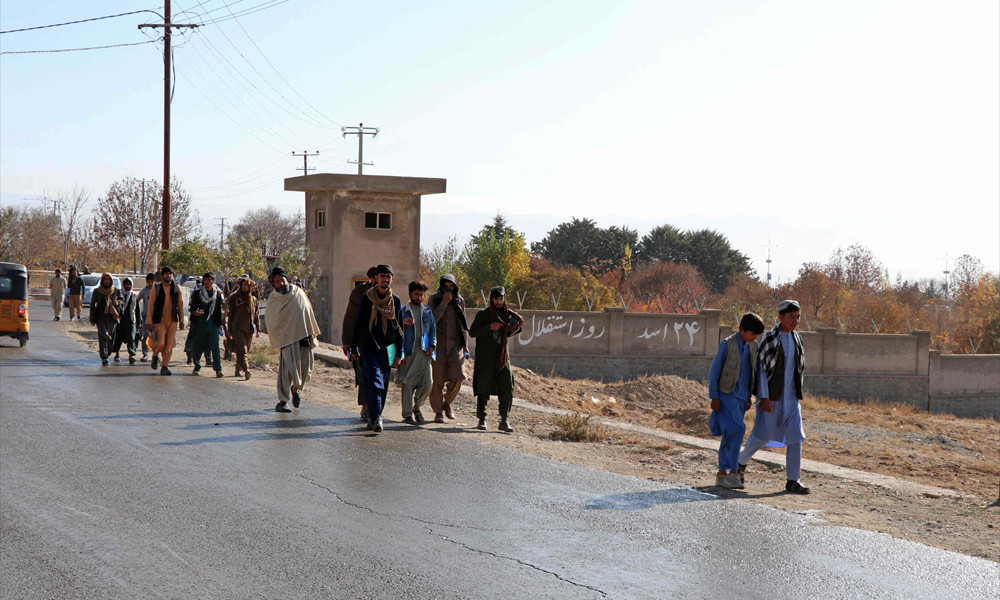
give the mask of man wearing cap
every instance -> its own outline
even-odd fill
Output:
[[[54,273],[54,277],[50,281],[50,295],[51,303],[54,313],[54,320],[58,322],[61,318],[64,291],[67,283],[65,278],[62,277],[61,270],[57,268]]]
[[[383,429],[382,412],[391,376],[391,368],[397,366],[400,357],[399,346],[402,339],[401,316],[401,299],[392,292],[393,271],[389,265],[379,264],[375,273],[376,285],[365,293],[360,302],[351,341],[352,360],[359,360],[363,371],[366,397],[368,405],[368,429],[378,433]]]
[[[513,399],[514,382],[508,354],[508,338],[518,334],[524,322],[522,317],[506,306],[505,299],[505,288],[498,286],[491,289],[488,306],[478,312],[468,333],[476,339],[476,355],[473,376],[473,392],[477,399],[477,429],[486,430],[486,410],[490,395],[498,395],[500,422],[497,429],[507,432],[514,431],[508,419]]]
[[[342,325],[342,350],[347,358],[351,360],[355,375],[355,385],[357,389],[357,402],[360,407],[360,417],[363,423],[368,421],[368,408],[365,393],[364,375],[359,361],[352,359],[351,345],[359,306],[362,298],[375,284],[376,265],[367,270],[368,281],[362,282],[355,286],[349,297],[349,302],[344,314]]]
[[[180,292],[180,286],[174,281],[172,267],[164,266],[161,270],[161,283],[154,285],[150,293],[149,302],[150,309],[144,318],[148,334],[147,344],[152,353],[151,369],[156,370],[159,365],[161,375],[171,375],[168,365],[176,342],[176,331],[184,329],[183,296]]]
[[[801,465],[801,445],[805,438],[799,401],[802,399],[802,378],[804,370],[804,357],[801,336],[795,331],[800,318],[800,304],[793,300],[784,300],[778,304],[778,326],[763,334],[758,346],[759,382],[757,409],[753,428],[738,459],[738,472],[742,482],[745,478],[746,467],[753,455],[764,446],[781,448],[786,445],[786,491],[795,494],[807,494],[811,491],[799,482]]]
[[[301,399],[298,392],[303,389],[310,378],[314,363],[313,350],[317,345],[316,337],[321,333],[311,304],[306,294],[300,287],[292,285],[287,272],[278,265],[271,271],[270,278],[274,291],[268,298],[265,316],[268,336],[272,347],[280,351],[277,385],[279,400],[274,410],[285,413],[291,412],[286,403],[291,400],[293,407],[299,408]]]
[[[463,366],[468,350],[468,328],[465,312],[465,302],[459,291],[457,279],[449,272],[440,278],[438,291],[430,298],[428,304],[434,313],[438,336],[437,358],[433,363],[433,383],[429,398],[431,407],[435,414],[434,422],[443,423],[445,418],[454,419],[452,404],[459,392],[465,380]]]

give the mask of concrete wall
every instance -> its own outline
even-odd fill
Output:
[[[705,309],[696,315],[626,313],[622,308],[608,308],[603,312],[521,311],[527,322],[521,334],[511,340],[510,353],[513,364],[547,375],[610,381],[634,379],[643,375],[670,374],[705,381],[719,342],[735,331],[719,324],[719,311]],[[921,409],[960,415],[1000,418],[1000,355],[943,355],[930,349],[930,332],[916,331],[909,335],[842,334],[831,328],[812,332],[801,332],[806,359],[806,388],[809,393],[850,400],[872,400],[910,405]],[[478,310],[468,310],[470,324]]]

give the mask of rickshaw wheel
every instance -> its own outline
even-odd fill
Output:
[[[24,348],[27,344],[27,339],[23,337],[19,337],[19,347]]]

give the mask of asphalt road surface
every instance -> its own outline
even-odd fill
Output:
[[[382,436],[371,436],[352,413],[311,402],[307,389],[302,408],[289,416],[273,413],[274,395],[208,377],[194,378],[178,367],[168,379],[141,365],[101,367],[96,354],[65,336],[62,324],[46,321],[47,302],[32,302],[31,342],[20,350],[13,339],[0,339],[0,594],[4,598],[281,598],[500,599],[679,598],[979,599],[1000,597],[1000,565],[869,532],[823,525],[819,519],[737,500],[724,500],[689,489],[572,466],[449,435],[449,427],[421,430],[389,421]]]

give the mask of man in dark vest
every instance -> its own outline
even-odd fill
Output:
[[[168,365],[176,342],[176,331],[184,329],[183,296],[180,292],[180,287],[173,279],[173,271],[168,265],[161,268],[161,283],[155,284],[150,294],[149,303],[151,308],[146,316],[146,324],[148,333],[147,344],[153,353],[151,367],[155,370],[159,366],[161,375],[171,375]],[[162,355],[162,367],[160,364]]]

